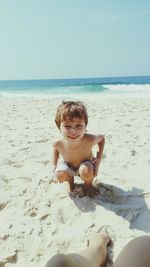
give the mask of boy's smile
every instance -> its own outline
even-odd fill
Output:
[[[75,118],[72,120],[68,120],[62,121],[60,126],[60,130],[64,137],[66,139],[70,141],[77,141],[81,140],[81,139],[84,135],[86,128],[85,122],[83,118]]]

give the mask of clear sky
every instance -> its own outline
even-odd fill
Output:
[[[41,79],[89,77],[100,77],[150,75],[150,0],[127,0],[123,1],[119,0],[0,0],[0,79]]]

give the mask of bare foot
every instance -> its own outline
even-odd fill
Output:
[[[71,179],[67,181],[64,181],[64,182],[66,185],[68,193],[72,193],[74,189],[74,177],[71,177]]]
[[[97,189],[92,185],[88,185],[84,184],[85,192],[86,190],[86,195],[90,197],[93,197],[99,194],[99,190]]]
[[[110,238],[108,245],[113,245],[113,244],[116,239],[115,233],[114,230],[109,226],[111,225],[103,225],[97,232],[104,236],[106,235],[109,236],[109,240]]]
[[[70,188],[70,192],[73,192],[74,188],[74,179],[72,179],[72,180],[68,182],[70,187],[69,190]]]
[[[85,195],[86,197],[86,192],[84,187],[83,184],[74,184],[74,187],[72,195],[74,196],[78,196],[80,198],[84,197]]]
[[[111,239],[109,235],[109,234],[106,229],[102,227],[101,230],[100,230],[96,233],[92,234],[92,237],[88,240],[88,244],[86,244],[90,247],[91,246],[95,246],[103,244],[106,246],[107,246],[111,243]]]

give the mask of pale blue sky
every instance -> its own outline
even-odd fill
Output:
[[[128,0],[124,1],[118,0],[38,0],[0,0],[0,79],[42,79],[61,78],[94,77],[128,76],[143,75],[150,75],[150,0]]]

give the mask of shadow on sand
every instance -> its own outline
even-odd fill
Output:
[[[100,183],[96,185],[96,187],[99,191],[99,195],[92,197],[94,198],[85,197],[81,198],[77,197],[71,197],[77,207],[84,212],[94,211],[97,205],[103,206],[106,210],[110,210],[115,213],[119,216],[121,216],[128,221],[130,225],[130,229],[136,229],[141,230],[147,233],[150,232],[150,210],[149,210],[145,201],[146,197],[150,194],[143,191],[144,190],[134,187],[129,191],[125,191],[122,189],[113,185],[106,184],[102,183]]]

